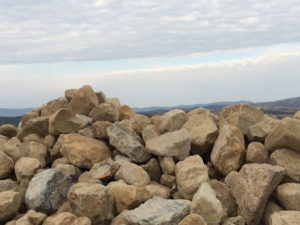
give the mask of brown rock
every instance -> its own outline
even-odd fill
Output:
[[[9,140],[9,138],[5,136],[0,134],[0,146],[5,143]]]
[[[175,163],[173,158],[171,157],[160,157],[160,166],[162,170],[162,171],[164,174],[173,175],[175,174]]]
[[[266,148],[262,143],[256,142],[251,142],[248,146],[246,153],[246,161],[250,163],[267,163],[269,162],[269,158],[267,149]]]
[[[245,220],[244,218],[240,216],[235,216],[237,217],[232,217],[228,218],[224,221],[222,225],[245,225]]]
[[[22,143],[20,142],[18,138],[14,137],[13,137],[5,143],[1,145],[0,146],[0,151],[3,151],[5,153],[15,161],[16,161],[21,157],[26,155],[26,153],[22,147]]]
[[[65,91],[65,98],[70,102],[75,95],[75,94],[77,91],[77,89],[69,89]]]
[[[129,119],[135,115],[135,113],[130,106],[126,105],[122,105],[119,109],[119,116],[120,121],[127,119]]]
[[[31,111],[33,112],[28,112],[24,114],[21,121],[20,126],[22,128],[26,125],[27,121],[28,121],[34,118],[37,118],[41,115],[37,112]]]
[[[113,219],[110,225],[122,225],[120,224],[125,225],[130,225],[125,221],[124,216],[124,214],[129,210],[123,210],[122,212]]]
[[[21,204],[21,196],[18,192],[10,191],[6,191],[4,192],[0,192],[0,222],[4,222],[7,221],[15,216],[18,211]]]
[[[95,137],[96,138],[100,139],[101,140],[107,140],[108,138],[107,128],[113,123],[106,121],[98,121],[94,123],[93,123],[91,127],[92,130]]]
[[[4,152],[0,151],[0,179],[4,179],[7,178],[12,171],[14,166],[14,162],[13,159],[6,154]]]
[[[13,125],[7,124],[3,124],[5,125],[1,125],[0,128],[0,134],[5,136],[11,138],[17,135],[17,133],[18,129]]]
[[[186,114],[183,110],[179,109],[174,109],[162,115],[159,119],[159,132],[161,133],[172,132],[180,129],[187,120],[187,118]]]
[[[102,103],[91,110],[89,114],[89,117],[93,118],[96,121],[104,121],[115,122],[119,120],[119,113],[118,108],[116,108],[112,103],[104,102],[106,103]]]
[[[41,116],[49,116],[59,110],[59,109],[68,108],[68,101],[65,97],[61,97],[50,101],[42,106],[41,111]]]
[[[159,163],[156,158],[152,158],[145,164],[141,165],[141,166],[149,175],[151,180],[159,182],[160,180],[161,173],[161,169],[159,165]]]
[[[77,180],[81,173],[80,169],[74,166],[69,164],[64,164],[60,163],[58,164],[57,164],[53,167],[51,168],[55,168],[64,174],[69,176],[73,178],[73,180]]]
[[[190,214],[186,216],[179,224],[180,225],[207,225],[207,224],[203,218],[203,217],[197,214]]]
[[[106,101],[106,96],[104,92],[100,91],[101,92],[95,92],[96,96],[97,95],[99,103],[100,104]]]
[[[280,212],[276,212],[271,215],[269,221],[270,221],[269,224],[272,225],[298,225],[300,220],[300,212],[298,211],[278,211]]]
[[[37,159],[40,163],[41,164],[41,168],[43,168],[46,166],[47,162],[48,154],[47,156],[48,150],[47,152],[47,147],[45,144],[39,143],[35,141],[31,141],[29,142],[25,142],[22,144],[22,148],[25,153],[26,151],[26,157],[29,157]]]
[[[100,163],[96,163],[92,168],[89,173],[93,179],[98,179],[104,182],[110,181],[119,168],[119,166],[116,162],[109,158],[108,159],[103,161]]]
[[[152,196],[155,196],[167,199],[170,198],[170,194],[171,190],[170,188],[160,184],[154,181],[151,181],[146,187],[146,189],[150,192]]]
[[[44,213],[37,212],[33,210],[29,210],[25,215],[20,218],[16,220],[16,225],[41,225],[47,216],[48,215],[42,214]]]
[[[40,161],[34,158],[28,157],[21,157],[15,164],[14,168],[17,180],[20,181],[24,179],[28,179],[29,180],[34,176],[38,169],[42,168],[41,167]]]
[[[160,178],[160,183],[165,186],[172,188],[173,186],[176,182],[176,177],[172,175],[162,174]]]
[[[36,117],[38,118],[34,118],[27,121],[23,128],[18,132],[17,137],[18,139],[23,140],[23,138],[30,134],[36,134],[42,137],[44,137],[48,134],[49,126],[49,118],[47,117]]]
[[[150,124],[151,123],[150,118],[147,117],[147,116],[139,114],[136,114],[130,118],[129,121],[129,125],[137,134],[142,135],[142,133],[146,126]]]

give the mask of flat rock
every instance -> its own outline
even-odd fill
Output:
[[[8,220],[13,218],[15,216],[19,209],[21,204],[21,196],[18,192],[10,191],[3,191],[5,192],[0,192],[0,222],[4,222]]]
[[[162,115],[159,119],[159,131],[161,134],[174,131],[179,130],[187,120],[187,117],[185,112],[181,109],[174,109],[170,111],[169,111]]]
[[[279,211],[277,212],[276,212],[271,215],[269,221],[271,222],[268,224],[273,225],[299,225],[300,217],[300,212],[298,211]]]
[[[276,189],[276,197],[280,204],[287,210],[293,210],[300,211],[300,184],[296,183],[286,183],[279,185]]]

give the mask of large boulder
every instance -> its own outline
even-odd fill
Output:
[[[300,212],[298,211],[279,211],[274,213],[270,216],[269,223],[271,225],[299,225],[300,217]]]
[[[193,197],[192,202],[191,209],[191,213],[193,213],[201,215],[207,223],[209,225],[219,225],[222,219],[223,215],[223,210],[222,203],[217,199],[216,194],[209,184],[207,183],[202,183],[199,188]]]
[[[41,109],[41,116],[49,116],[54,113],[60,109],[64,108],[68,108],[68,100],[64,97],[61,97],[54,99],[43,105]]]
[[[218,132],[218,128],[215,122],[212,117],[208,114],[202,113],[204,114],[195,114],[189,117],[188,121],[182,127],[187,129],[191,135],[192,139],[192,150],[194,153],[201,154],[205,153],[211,149],[216,138],[217,138]]]
[[[189,156],[191,147],[191,137],[188,131],[184,128],[181,129],[173,132],[169,132],[161,135],[155,138],[151,139],[146,142],[146,150],[151,153],[160,156],[174,157],[179,160],[182,160]]]
[[[87,137],[74,133],[70,133],[72,134],[67,134],[63,137],[63,141],[60,150],[61,154],[68,159],[71,164],[78,167],[83,168],[90,168],[96,163],[102,162],[111,156],[110,150],[106,144],[102,141]]]
[[[55,169],[47,169],[35,175],[30,182],[26,192],[25,198],[25,202],[28,208],[43,212],[47,214],[52,213],[57,210],[62,203],[66,201],[68,191],[72,183],[72,178]]]
[[[73,95],[70,101],[69,106],[70,111],[76,114],[79,114],[88,115],[91,110],[99,104],[99,101],[97,96],[89,85],[85,85],[73,93]]]
[[[269,133],[265,140],[265,144],[266,146],[269,151],[273,151],[280,148],[287,148],[295,151],[300,152],[300,120],[295,119],[286,117],[288,118],[286,118],[282,119],[272,132]]]
[[[78,184],[73,185],[70,190],[68,194],[68,200],[73,211],[75,215],[80,216],[86,216],[91,220],[93,224],[97,224],[113,218],[113,212],[114,200],[112,195],[111,195],[106,187],[100,184],[80,183],[76,183]]]
[[[110,144],[120,151],[123,154],[127,155],[132,161],[137,162],[141,162],[139,163],[145,162],[150,159],[150,154],[146,151],[142,140],[139,135],[134,132],[129,126],[128,124],[122,122],[118,122],[113,124],[107,129],[107,131],[109,138]]]
[[[269,165],[270,164],[245,164],[237,175],[236,179],[233,179],[231,184],[230,184],[233,196],[236,200],[238,207],[239,214],[245,218],[247,225],[258,225],[262,217],[265,206],[270,195],[280,182],[284,175],[284,170],[282,167]]]
[[[284,168],[285,170],[285,175],[289,177],[297,182],[300,182],[300,153],[287,149],[279,149],[275,151],[270,155],[270,163],[274,165],[277,165]]]
[[[250,126],[254,125],[261,121],[263,119],[264,115],[263,111],[259,109],[256,107],[246,104],[237,104],[233,105],[230,105],[223,108],[220,113],[220,117],[225,119],[227,122],[236,126],[241,130],[244,135],[250,135],[250,131],[249,130]]]
[[[153,197],[153,198],[147,201],[135,209],[127,211],[124,215],[124,220],[130,224],[153,225],[177,225],[189,212],[189,208],[187,204],[181,203],[174,200],[165,199],[157,197]]]
[[[171,132],[180,129],[187,120],[187,118],[186,114],[183,110],[179,109],[174,109],[168,112],[167,112],[160,117],[159,122],[159,132],[162,133]]]
[[[189,199],[191,200],[201,184],[204,183],[208,182],[209,179],[208,174],[208,168],[203,162],[202,158],[198,155],[193,155],[195,156],[190,156],[188,157],[184,160],[177,163],[175,169],[176,178],[177,186],[179,192],[185,199]]]
[[[4,179],[8,177],[12,171],[14,167],[14,163],[13,159],[6,154],[4,152],[0,151],[0,179]]]
[[[276,197],[280,203],[285,209],[289,210],[293,210],[300,211],[300,184],[296,183],[285,183],[280,185],[279,185],[276,190]]]
[[[102,103],[91,110],[89,114],[89,117],[93,118],[96,121],[104,121],[115,122],[119,120],[119,112],[118,108],[116,108],[114,104],[107,102],[103,103]]]
[[[18,192],[10,191],[3,191],[5,192],[0,192],[0,222],[4,222],[8,220],[13,218],[15,216],[19,209],[21,204],[21,196]]]
[[[215,142],[210,157],[211,161],[213,165],[218,171],[224,175],[228,174],[232,171],[238,170],[242,165],[244,161],[245,153],[245,148],[244,137],[240,129],[233,125],[227,123],[223,121],[220,124],[219,133],[218,137]]]

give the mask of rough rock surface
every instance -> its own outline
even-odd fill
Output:
[[[296,183],[286,183],[278,186],[276,190],[276,197],[280,204],[287,210],[293,210],[300,211],[300,184]]]
[[[207,224],[204,219],[200,215],[196,214],[190,214],[186,216],[179,224],[180,225],[207,225]]]
[[[278,211],[271,215],[269,221],[270,221],[269,224],[272,225],[298,225],[300,220],[300,212],[298,211]]]
[[[246,153],[246,161],[250,163],[268,163],[269,159],[269,157],[268,152],[266,148],[262,143],[258,142],[252,142],[248,145]]]
[[[18,192],[10,191],[3,191],[5,192],[0,192],[0,222],[5,221],[14,217],[18,211],[21,204],[21,196]]]
[[[89,116],[90,117],[96,121],[104,121],[115,122],[119,120],[119,111],[112,103],[104,102],[106,103],[102,103],[94,108],[90,111]]]
[[[179,109],[174,109],[162,115],[159,120],[159,131],[161,134],[163,133],[175,131],[181,128],[186,121],[187,121],[187,117],[185,112],[183,110]]]
[[[14,162],[13,159],[6,154],[4,152],[0,151],[0,179],[3,179],[8,177],[8,176],[12,171],[14,166]]]
[[[269,133],[272,132],[275,127],[279,124],[280,120],[274,118],[268,115],[264,115],[263,119],[259,122],[249,127],[249,132],[248,136],[247,136],[249,140],[253,140],[260,141],[264,140]]]

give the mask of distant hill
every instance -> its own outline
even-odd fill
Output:
[[[12,124],[16,126],[18,126],[18,125],[22,118],[22,116],[17,116],[19,117],[0,117],[0,126],[4,124]]]
[[[22,116],[24,113],[32,111],[32,108],[15,108],[17,109],[9,108],[0,108],[0,117],[13,117]]]
[[[263,108],[266,110],[291,109],[296,109],[300,110],[300,97],[294,97],[296,98],[291,98],[280,100],[268,102],[265,102],[255,103],[255,105]]]

